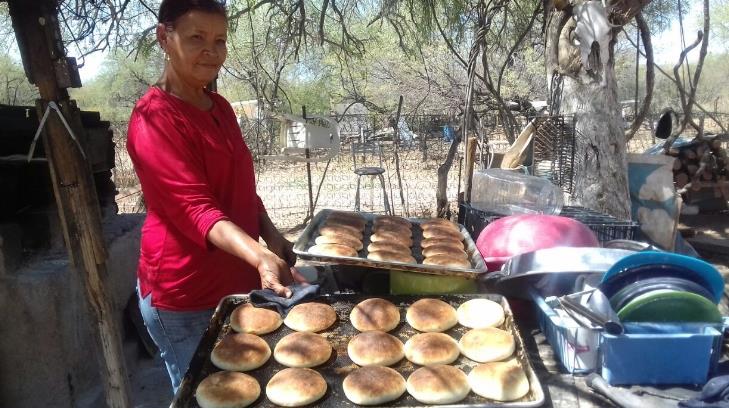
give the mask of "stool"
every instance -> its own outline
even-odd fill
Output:
[[[355,211],[360,211],[360,191],[361,179],[363,176],[378,177],[382,189],[385,212],[388,216],[392,214],[386,189],[384,176],[385,170],[382,166],[382,150],[381,146],[375,143],[353,143],[351,148],[353,162],[354,172],[357,176],[357,183],[355,199]],[[362,155],[362,164],[366,163],[366,158],[368,154],[379,161],[379,166],[364,166],[358,167],[357,162],[357,155]]]

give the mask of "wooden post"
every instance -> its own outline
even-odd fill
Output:
[[[395,120],[394,131],[394,144],[393,142],[394,148],[395,168],[398,181],[399,193],[404,214],[409,217],[409,210],[406,205],[403,188],[402,179],[400,169],[400,164],[398,148],[400,139],[399,134],[399,122],[403,100],[403,96],[400,94],[398,107],[396,116]],[[392,212],[394,216],[394,204],[393,206]]]
[[[113,319],[112,309],[103,278],[107,273],[106,264],[107,256],[101,226],[101,214],[89,164],[55,112],[51,112],[44,128],[43,137],[46,155],[49,164],[56,202],[70,261],[75,268],[85,289],[103,356],[100,375],[105,389],[106,405],[111,408],[125,408],[130,406],[128,381],[125,370],[119,326]],[[29,1],[21,0],[9,0],[9,11],[23,59],[24,66],[29,78],[38,88],[41,97],[37,105],[39,119],[43,115],[49,102],[56,102],[80,143],[85,141],[79,111],[65,89],[59,86],[58,73],[59,62],[65,61],[57,18],[56,2],[52,0]]]
[[[476,153],[477,139],[474,135],[468,138],[466,146],[466,167],[464,175],[464,201],[469,204],[471,200],[471,194],[473,175]]]

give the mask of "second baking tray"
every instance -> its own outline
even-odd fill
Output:
[[[420,244],[423,238],[420,223],[426,220],[414,218],[407,218],[413,225],[412,231],[413,239],[412,255],[418,263],[411,263],[376,261],[367,259],[367,247],[370,242],[370,236],[372,232],[372,224],[377,215],[369,213],[359,213],[367,222],[363,236],[363,248],[357,257],[319,255],[310,253],[309,250],[315,243],[319,228],[333,210],[325,209],[319,212],[307,226],[297,241],[294,246],[294,251],[300,258],[314,261],[343,264],[382,269],[391,269],[437,275],[459,276],[477,280],[487,269],[483,260],[472,239],[463,226],[459,226],[463,239],[464,249],[468,255],[471,268],[463,268],[429,265],[422,264],[423,258],[421,251]]]
[[[333,326],[320,334],[326,337],[333,348],[332,358],[322,365],[314,368],[325,378],[328,388],[324,397],[310,406],[323,407],[359,407],[347,399],[343,391],[342,384],[344,377],[358,367],[348,358],[347,346],[350,339],[359,333],[349,322],[349,315],[353,307],[361,301],[372,297],[355,294],[333,294],[319,297],[318,301],[329,304],[335,309],[338,318]],[[219,370],[210,362],[210,353],[219,340],[231,330],[228,322],[230,314],[237,306],[248,302],[248,295],[234,295],[222,299],[211,320],[209,327],[204,334],[171,406],[175,408],[198,408],[194,393],[199,383],[209,375]],[[481,294],[477,295],[445,295],[428,297],[438,298],[457,308],[461,303],[474,298],[485,298],[498,302],[504,308],[506,319],[500,328],[511,333],[516,342],[515,355],[531,384],[528,394],[517,401],[507,402],[498,402],[481,397],[472,392],[460,403],[438,406],[454,408],[487,407],[537,407],[543,405],[545,398],[543,388],[528,359],[523,340],[517,328],[508,301],[500,295]],[[276,407],[273,403],[265,397],[265,386],[273,375],[285,368],[272,357],[261,367],[247,373],[255,378],[261,386],[262,395],[251,407]],[[405,312],[408,306],[421,297],[413,296],[379,296],[394,303],[400,309],[401,323],[390,333],[404,343],[418,332],[405,322]],[[279,340],[293,331],[284,325],[272,333],[261,336],[273,350]],[[385,406],[400,407],[426,407],[407,393]],[[391,367],[407,378],[418,366],[404,358]],[[452,365],[461,369],[467,374],[477,363],[461,355]],[[445,333],[458,340],[468,329],[459,324]]]

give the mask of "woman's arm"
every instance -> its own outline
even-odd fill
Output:
[[[214,245],[222,250],[235,256],[256,267],[261,278],[262,287],[272,289],[278,296],[291,297],[291,290],[285,287],[297,281],[302,277],[279,256],[267,248],[261,245],[235,224],[227,220],[222,220],[215,223],[208,233],[207,239]]]

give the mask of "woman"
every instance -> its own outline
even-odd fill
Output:
[[[214,0],[163,0],[160,6],[156,36],[165,54],[165,68],[159,80],[137,103],[130,119],[127,147],[143,189],[147,211],[143,229],[138,274],[138,290],[143,318],[150,334],[160,350],[176,392],[202,334],[208,324],[214,308],[222,297],[262,287],[271,289],[283,297],[292,295],[286,285],[305,280],[293,267],[295,260],[291,244],[274,227],[256,193],[252,157],[244,142],[233,111],[229,103],[219,95],[205,90],[205,86],[215,79],[226,57],[227,19],[224,6]],[[259,236],[265,240],[267,248],[259,244]]]

